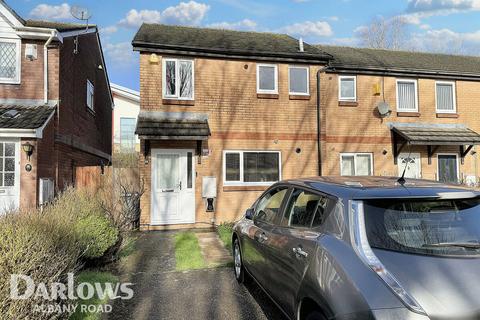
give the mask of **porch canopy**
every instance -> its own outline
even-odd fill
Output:
[[[145,154],[149,153],[149,142],[152,140],[184,140],[197,141],[197,151],[199,155],[201,152],[202,141],[207,140],[211,134],[208,122],[208,117],[206,114],[192,113],[163,112],[155,111],[141,111],[139,115],[135,132],[141,139],[145,140]]]
[[[428,154],[428,163],[431,164],[431,158],[440,146],[458,146],[462,165],[464,161],[464,158],[473,147],[480,144],[480,135],[467,127],[462,125],[432,125],[427,124],[423,125],[397,124],[391,126],[393,142],[394,158],[396,163],[399,154],[407,144],[414,145],[426,146]]]

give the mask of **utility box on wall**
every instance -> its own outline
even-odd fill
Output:
[[[214,210],[214,203],[217,196],[217,188],[216,177],[207,176],[202,178],[202,197],[207,200],[206,201],[206,211],[209,212],[213,212]]]

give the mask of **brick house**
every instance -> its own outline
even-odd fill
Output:
[[[475,180],[478,168],[473,145],[480,143],[480,120],[474,113],[480,70],[479,58],[321,46],[313,46],[285,35],[144,24],[133,39],[133,49],[140,52],[140,112],[136,130],[141,142],[140,170],[146,189],[142,199],[141,225],[143,229],[192,226],[200,227],[238,219],[260,194],[275,181],[292,178],[322,175],[398,175],[407,164],[406,176],[442,179],[448,181]]]
[[[53,193],[75,183],[75,168],[81,166],[96,166],[108,164],[111,159],[112,142],[111,137],[112,108],[113,104],[97,27],[81,25],[28,20],[22,20],[5,2],[0,1],[0,206],[2,210],[12,207],[24,207],[37,206],[51,197]]]

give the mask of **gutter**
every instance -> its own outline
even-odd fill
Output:
[[[320,111],[321,105],[321,83],[320,78],[321,74],[327,71],[330,67],[331,66],[327,65],[318,70],[316,76],[317,84],[316,82],[317,97],[316,101],[317,121],[317,148],[318,154],[317,152],[318,158],[318,176],[322,176],[322,164],[321,141],[321,109]]]
[[[50,36],[44,45],[44,104],[48,104],[48,47],[56,35],[58,33],[54,30],[52,30]]]

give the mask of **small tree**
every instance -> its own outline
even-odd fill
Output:
[[[361,28],[360,27],[359,34],[362,46],[377,49],[390,49],[394,50],[409,49],[408,36],[408,25],[404,17],[395,17],[386,19],[382,17],[377,17],[372,20],[369,25]]]

